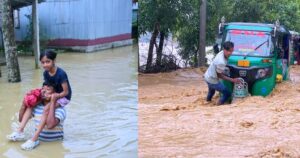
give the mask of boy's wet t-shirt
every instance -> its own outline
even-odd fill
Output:
[[[55,118],[59,119],[59,124],[55,127],[52,129],[48,129],[46,126],[39,135],[39,139],[43,141],[49,141],[62,140],[64,137],[63,125],[67,115],[65,108],[59,107],[55,109]],[[43,113],[45,106],[46,105],[40,104],[34,108],[32,113],[33,117],[33,120],[35,124],[35,128],[37,129],[40,123]]]

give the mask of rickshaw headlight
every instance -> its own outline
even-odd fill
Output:
[[[269,71],[269,68],[263,68],[258,70],[256,75],[256,79],[258,79],[266,77]]]

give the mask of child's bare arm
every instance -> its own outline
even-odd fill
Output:
[[[59,92],[59,97],[57,98],[62,98],[68,95],[69,93],[69,88],[67,82],[63,82],[61,86],[62,86],[63,90],[60,94]]]
[[[21,107],[19,111],[19,122],[22,122],[22,119],[24,114],[26,110],[26,107],[24,102],[23,100]]]
[[[69,94],[69,88],[67,82],[65,82],[61,84],[63,89],[64,90],[60,93],[56,93],[52,94],[51,101],[56,102],[57,100],[66,96]]]

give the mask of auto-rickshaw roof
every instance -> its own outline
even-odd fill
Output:
[[[226,23],[225,25],[227,29],[237,29],[246,30],[263,31],[270,32],[274,30],[275,26],[274,24],[255,23],[251,23],[237,22],[232,22],[230,23]],[[280,25],[278,30],[276,31],[286,34],[290,34],[290,33],[286,27],[281,25]]]

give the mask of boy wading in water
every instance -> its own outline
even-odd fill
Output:
[[[205,80],[208,86],[208,88],[207,101],[211,101],[215,93],[215,91],[219,91],[222,95],[217,104],[220,105],[224,104],[230,97],[231,93],[222,82],[220,82],[221,79],[229,81],[233,83],[240,83],[241,81],[237,78],[231,78],[223,74],[225,70],[227,63],[228,59],[232,53],[234,49],[234,44],[229,41],[225,41],[223,45],[223,50],[217,54],[208,68],[204,75]]]
[[[45,82],[43,85],[42,89],[40,91],[40,96],[36,95],[37,96],[36,98],[38,99],[31,99],[35,97],[32,97],[33,92],[37,92],[35,93],[38,94],[37,89],[32,91],[27,95],[25,96],[24,101],[24,102],[21,108],[24,113],[22,114],[21,112],[20,125],[20,126],[17,131],[7,136],[8,139],[14,141],[21,141],[25,139],[24,130],[25,127],[29,119],[31,118],[33,110],[38,104],[43,104],[41,105],[45,107],[44,108],[40,121],[34,134],[32,138],[28,140],[23,144],[21,146],[22,149],[26,150],[30,150],[39,145],[39,140],[38,140],[40,132],[46,127],[47,129],[46,120],[47,119],[49,112],[50,106],[55,106],[53,107],[57,108],[65,103],[64,99],[60,99],[55,103],[51,101],[51,97],[54,92],[55,94],[55,85],[50,83]],[[31,102],[36,105],[32,107],[28,107],[28,102],[30,103]],[[29,100],[31,101],[26,101]]]
[[[56,58],[56,53],[52,51],[46,51],[40,54],[40,60],[41,64],[45,71],[43,72],[44,80],[47,85],[42,88],[41,94],[35,93],[31,93],[24,98],[31,98],[23,100],[31,100],[27,102],[33,105],[28,106],[23,103],[22,107],[19,113],[19,120],[21,123],[20,128],[15,132],[7,136],[8,139],[14,141],[24,140],[24,135],[23,131],[25,126],[27,122],[31,116],[33,114],[36,125],[36,132],[34,136],[20,147],[26,150],[30,150],[34,148],[39,144],[39,140],[47,141],[51,141],[62,140],[64,135],[63,128],[63,123],[66,117],[66,112],[64,108],[71,100],[72,92],[68,78],[66,72],[62,69],[56,66],[55,62]],[[39,96],[44,95],[43,101],[44,104],[40,104],[41,101],[36,101],[42,98]]]

